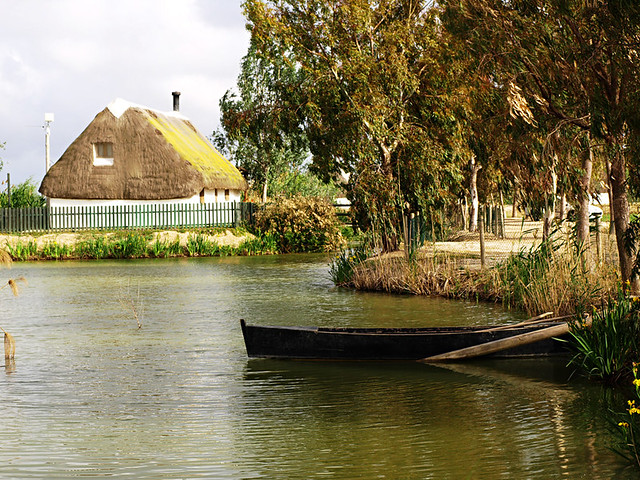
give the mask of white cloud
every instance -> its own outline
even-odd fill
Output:
[[[55,112],[55,121],[52,127],[52,159],[56,160],[97,114],[117,97],[161,110],[171,109],[171,91],[182,91],[181,109],[206,136],[219,124],[218,101],[227,89],[234,88],[241,60],[248,48],[248,34],[245,29],[239,0],[61,0],[54,2],[23,0],[3,9],[3,26],[0,37],[0,141],[7,141],[7,149],[0,154],[5,161],[4,175],[9,170],[14,183],[32,176],[39,183],[44,173],[42,118],[45,112]]]

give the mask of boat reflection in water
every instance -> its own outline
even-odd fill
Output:
[[[568,381],[571,371],[566,368],[566,360],[557,358],[537,359],[485,359],[457,365],[431,365],[401,362],[303,362],[251,358],[246,365],[242,405],[245,436],[242,441],[247,454],[278,465],[279,471],[295,476],[295,472],[307,472],[309,479],[327,475],[336,478],[432,478],[447,479],[470,478],[586,478],[635,478],[633,472],[623,470],[607,448],[607,438],[596,408],[584,406],[600,405],[601,389],[580,379]],[[269,476],[269,469],[255,465],[257,475]]]

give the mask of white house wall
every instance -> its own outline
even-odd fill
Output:
[[[50,207],[78,207],[101,206],[118,206],[141,205],[151,205],[190,204],[197,204],[201,203],[199,194],[189,198],[184,198],[160,200],[124,200],[120,199],[116,200],[92,199],[74,199],[48,198]],[[229,200],[225,200],[225,190],[219,189],[216,194],[214,190],[205,190],[204,203],[228,203],[241,201],[241,191],[233,190],[229,190]]]

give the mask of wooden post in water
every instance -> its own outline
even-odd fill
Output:
[[[484,230],[484,206],[480,206],[481,212],[479,216],[479,222],[478,226],[480,238],[480,250],[481,268],[484,269],[485,265],[485,253]]]

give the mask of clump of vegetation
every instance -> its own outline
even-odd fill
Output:
[[[588,252],[581,246],[572,244],[552,234],[548,239],[529,249],[509,256],[507,260],[498,265],[490,271],[492,277],[486,285],[487,290],[492,291],[494,296],[501,299],[506,306],[517,308],[534,314],[552,310],[559,315],[568,315],[601,303],[615,293],[618,280],[615,270],[609,265],[603,265],[596,268],[591,267],[592,263],[588,258]]]
[[[507,307],[521,310],[533,315],[552,310],[556,315],[572,315],[579,309],[583,310],[600,304],[615,293],[618,280],[614,268],[604,265],[596,269],[589,267],[589,261],[585,259],[586,252],[564,242],[551,238],[528,250],[511,255],[503,262],[489,269],[473,269],[465,267],[454,256],[430,256],[423,252],[412,257],[382,256],[365,261],[358,255],[354,261],[350,252],[346,251],[339,255],[331,265],[332,276],[336,284],[364,290],[439,296],[501,302]]]
[[[46,199],[37,192],[38,187],[31,177],[22,183],[12,186],[10,199],[7,191],[0,192],[0,208],[40,207],[44,207],[46,203]]]
[[[95,235],[79,240],[74,246],[55,242],[48,242],[39,247],[37,242],[32,240],[23,243],[17,242],[6,246],[9,255],[13,260],[22,261],[41,259],[52,259],[56,260],[71,259],[123,259],[146,258],[190,257],[201,256],[259,255],[279,253],[278,242],[273,234],[260,234],[256,236],[252,235],[237,247],[219,244],[210,238],[211,234],[220,233],[207,230],[203,230],[189,235],[184,245],[177,239],[173,241],[164,241],[159,238],[154,238],[150,232],[139,232],[135,231],[122,233]]]
[[[623,378],[630,376],[633,362],[640,357],[640,300],[636,297],[628,297],[620,287],[616,297],[609,299],[598,309],[593,308],[591,315],[591,322],[574,324],[571,330],[572,343],[576,352],[570,363],[585,371],[588,375],[610,384],[616,384]],[[584,314],[577,317],[584,318]]]
[[[639,363],[632,363],[632,369],[633,379],[632,384],[635,390],[635,395],[636,399],[629,400],[627,406],[626,412],[623,414],[625,418],[616,424],[618,437],[616,444],[613,449],[617,453],[628,460],[631,464],[640,469],[640,379],[638,376]]]
[[[256,227],[259,231],[272,236],[277,244],[279,251],[283,253],[322,252],[337,250],[344,242],[341,232],[341,227],[334,208],[326,199],[306,197],[298,195],[291,198],[282,198],[275,202],[267,204],[256,216]]]
[[[366,260],[370,255],[370,250],[364,246],[356,246],[352,248],[345,249],[338,253],[331,263],[329,272],[333,282],[339,286],[351,286],[353,281],[354,274],[354,270]]]

